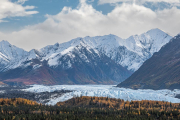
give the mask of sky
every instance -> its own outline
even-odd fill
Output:
[[[62,43],[78,37],[93,36],[101,36],[105,35],[112,34],[116,35],[122,38],[127,38],[132,35],[141,34],[151,29],[158,28],[173,36],[180,33],[180,0],[0,0],[0,40],[7,40],[12,44],[16,46],[24,49],[28,51],[32,49],[39,49],[43,47],[57,43]]]

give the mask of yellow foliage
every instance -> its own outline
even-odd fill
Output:
[[[38,103],[27,99],[19,98],[15,98],[7,99],[1,98],[0,101],[0,106],[7,105],[14,105],[12,106],[21,105],[19,104],[24,105],[26,104],[27,105],[40,105]]]

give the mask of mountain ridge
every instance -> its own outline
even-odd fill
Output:
[[[4,53],[4,47],[0,47],[0,59],[1,63],[0,72],[0,78],[4,78],[1,80],[10,80],[2,75],[8,76],[10,74],[3,74],[11,71],[11,73],[15,69],[27,69],[27,71],[31,70],[33,71],[42,69],[46,71],[48,69],[54,71],[57,75],[59,71],[55,69],[61,67],[61,72],[68,75],[70,77],[70,73],[64,72],[67,70],[76,68],[78,64],[82,64],[79,67],[85,66],[83,67],[87,69],[84,71],[88,71],[87,68],[91,69],[95,72],[94,68],[99,69],[103,75],[108,74],[101,65],[111,63],[114,67],[114,71],[110,71],[114,73],[114,77],[109,74],[110,76],[106,77],[111,81],[118,82],[117,70],[121,71],[119,81],[120,82],[124,80],[128,77],[142,65],[144,61],[151,57],[153,53],[158,51],[164,45],[169,42],[172,37],[166,33],[158,29],[153,29],[149,31],[140,35],[132,36],[127,39],[123,39],[111,34],[110,35],[91,37],[88,36],[83,38],[77,38],[67,42],[61,44],[57,43],[53,45],[49,45],[45,47],[38,50],[33,49],[28,52],[22,49],[15,47],[11,47],[12,45],[6,41],[1,42],[0,46],[9,46],[7,51],[5,50],[8,53]],[[86,76],[84,79],[91,81],[92,79],[97,82],[92,83],[98,83],[97,79],[101,80],[104,76],[99,77],[97,76],[94,78],[92,73],[85,73],[79,69],[80,73],[76,70],[77,74],[82,74]],[[45,72],[50,77],[46,76],[46,77],[56,81],[53,75],[49,74]],[[23,56],[12,58],[13,55],[21,55]],[[78,78],[74,77],[77,76],[74,74],[73,78],[75,82]],[[98,56],[96,61],[92,56]],[[71,81],[72,78],[67,78],[67,75],[65,78]],[[97,64],[97,61],[98,61],[103,63],[101,64]],[[73,64],[79,60],[80,63]],[[107,68],[112,69],[110,65]],[[91,64],[90,68],[86,67]],[[77,48],[81,45],[81,49]],[[10,61],[6,61],[7,57]],[[68,61],[64,61],[65,58]],[[24,79],[21,75],[21,79]],[[102,62],[107,61],[107,63]],[[9,55],[11,59],[9,59]],[[116,63],[116,67],[114,66]]]
[[[180,50],[179,52],[180,44],[180,34],[179,34],[173,38],[170,42],[162,47],[160,51],[156,53],[139,68],[133,75],[123,82],[118,85],[118,87],[125,87],[139,89],[139,88],[146,89],[179,89],[180,87],[180,80],[179,82],[180,76],[179,74],[180,70],[179,68],[180,64]]]

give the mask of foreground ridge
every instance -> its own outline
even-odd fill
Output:
[[[118,85],[118,87],[124,87],[138,89],[180,89],[180,65],[180,41],[180,36],[178,33],[178,35],[174,37],[171,41],[164,46],[162,47],[160,51],[156,53],[140,67],[140,69],[136,71],[133,75],[123,82]]]

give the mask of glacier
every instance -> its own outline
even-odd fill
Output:
[[[114,86],[116,85],[56,85],[52,86],[36,85],[31,85],[30,88],[24,89],[23,90],[23,91],[39,93],[42,92],[52,92],[58,90],[70,90],[73,92],[67,93],[66,93],[60,97],[56,98],[52,97],[48,103],[45,104],[50,105],[55,105],[56,103],[61,101],[62,102],[70,99],[77,96],[90,96],[95,97],[93,96],[102,97],[106,97],[113,98],[122,99],[126,101],[137,100],[151,100],[162,101],[166,101],[174,103],[180,103],[180,99],[174,97],[179,94],[180,94],[180,90],[174,89],[176,90],[165,90],[167,89],[161,90],[154,90],[146,89],[148,90],[140,89],[136,90],[124,88],[118,88]]]

